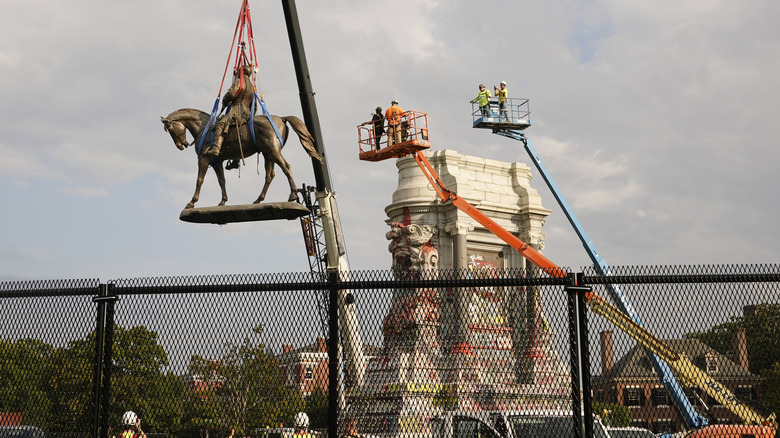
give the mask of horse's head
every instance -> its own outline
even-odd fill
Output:
[[[179,150],[183,150],[189,146],[186,136],[187,131],[185,126],[182,122],[161,116],[161,120],[164,125],[164,130],[169,133],[174,142],[176,146]]]

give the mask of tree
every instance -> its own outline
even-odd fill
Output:
[[[771,369],[776,363],[780,363],[780,304],[772,304],[764,303],[756,306],[754,314],[747,316],[732,316],[730,321],[717,325],[706,331],[689,333],[684,337],[698,339],[726,357],[735,357],[731,344],[731,335],[736,329],[744,328],[747,341],[747,348],[749,368],[753,374],[760,374]]]
[[[620,427],[625,427],[630,426],[632,418],[631,410],[629,407],[614,403],[593,402],[593,413],[600,416],[605,426]]]
[[[326,429],[328,425],[328,393],[317,387],[305,400],[305,410],[310,418],[310,427],[313,429]]]
[[[777,413],[780,408],[780,304],[763,303],[756,306],[754,312],[747,316],[730,317],[730,321],[715,326],[708,331],[689,333],[686,337],[700,340],[726,357],[735,357],[731,343],[731,335],[738,329],[744,329],[746,337],[749,371],[763,377],[765,392],[759,401],[766,407]]]
[[[163,368],[168,365],[167,353],[158,343],[158,334],[141,326],[126,329],[115,325],[112,350],[111,388],[109,402],[111,406],[111,428],[121,428],[121,415],[128,410],[133,410],[143,418],[145,430],[151,432],[166,432],[180,424],[181,412],[182,383],[178,377],[163,372]],[[52,409],[58,431],[87,431],[91,420],[93,381],[93,365],[95,353],[95,332],[93,331],[83,339],[70,341],[65,348],[56,349],[52,356],[50,384],[54,403]]]
[[[115,325],[112,357],[113,361],[111,381],[112,424],[120,428],[122,414],[129,410],[136,412],[143,419],[145,431],[166,432],[181,421],[181,397],[183,390],[183,385],[177,377],[162,371],[169,364],[167,354],[158,342],[158,334],[141,325],[127,329]]]
[[[302,408],[303,402],[299,389],[286,386],[284,372],[274,354],[263,343],[254,343],[248,335],[240,345],[228,344],[228,351],[220,359],[207,359],[196,355],[191,358],[189,370],[192,375],[197,377],[197,384],[193,385],[188,396],[187,410],[192,424],[211,429],[235,430],[237,435],[250,435],[255,428],[277,425],[281,421],[291,417]],[[252,330],[255,335],[260,335],[263,327],[258,327]]]
[[[780,412],[780,363],[775,363],[771,369],[765,371],[763,375],[765,391],[761,401],[764,406],[771,411],[776,413]]]
[[[49,379],[51,396],[53,402],[51,410],[54,421],[53,430],[65,432],[74,432],[88,430],[91,420],[92,401],[95,348],[95,336],[93,331],[84,339],[70,341],[67,346],[55,349],[51,358],[51,374]]]
[[[21,412],[26,423],[36,425],[46,430],[51,426],[51,409],[52,401],[50,395],[48,380],[50,373],[50,360],[53,350],[52,346],[39,340],[26,339],[16,341],[0,340],[0,412]]]
[[[756,306],[754,314],[747,316],[732,316],[729,321],[715,326],[708,331],[689,333],[684,337],[698,339],[725,356],[734,357],[731,342],[731,336],[734,331],[744,327],[746,334],[748,359],[750,371],[755,374],[760,374],[773,368],[776,363],[780,363],[780,304],[772,304],[764,303]]]

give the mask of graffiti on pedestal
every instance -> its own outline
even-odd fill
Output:
[[[440,321],[439,308],[440,299],[435,291],[428,289],[397,290],[393,297],[390,309],[383,322],[383,332],[385,339],[385,346],[389,348],[398,347],[412,348],[417,344],[424,345],[429,348],[438,347],[438,339],[436,329],[432,326],[438,326]],[[433,243],[436,232],[434,227],[426,225],[405,225],[401,223],[391,223],[391,230],[385,235],[390,242],[389,249],[393,257],[392,269],[397,279],[419,279],[423,276],[436,272],[438,268],[438,253]]]

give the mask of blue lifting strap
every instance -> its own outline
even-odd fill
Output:
[[[265,116],[266,116],[274,130],[282,148],[285,144],[279,131],[265,105],[263,100],[254,92],[255,99],[253,99],[251,109],[251,114],[249,126],[251,135],[254,144],[257,145],[253,124],[253,122],[255,111],[255,101],[259,102]]]
[[[210,129],[216,122],[218,115],[218,111],[220,99],[221,98],[217,97],[212,110],[211,115],[207,124],[203,131],[201,136],[197,144],[197,153],[199,157],[202,152],[202,146],[206,136]],[[211,136],[212,144],[214,139],[214,132],[212,131]]]

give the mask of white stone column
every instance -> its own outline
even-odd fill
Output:
[[[474,225],[470,223],[461,221],[449,222],[445,227],[445,231],[453,236],[453,255],[452,259],[453,263],[453,269],[460,271],[466,269],[468,266],[468,233],[474,230]]]

